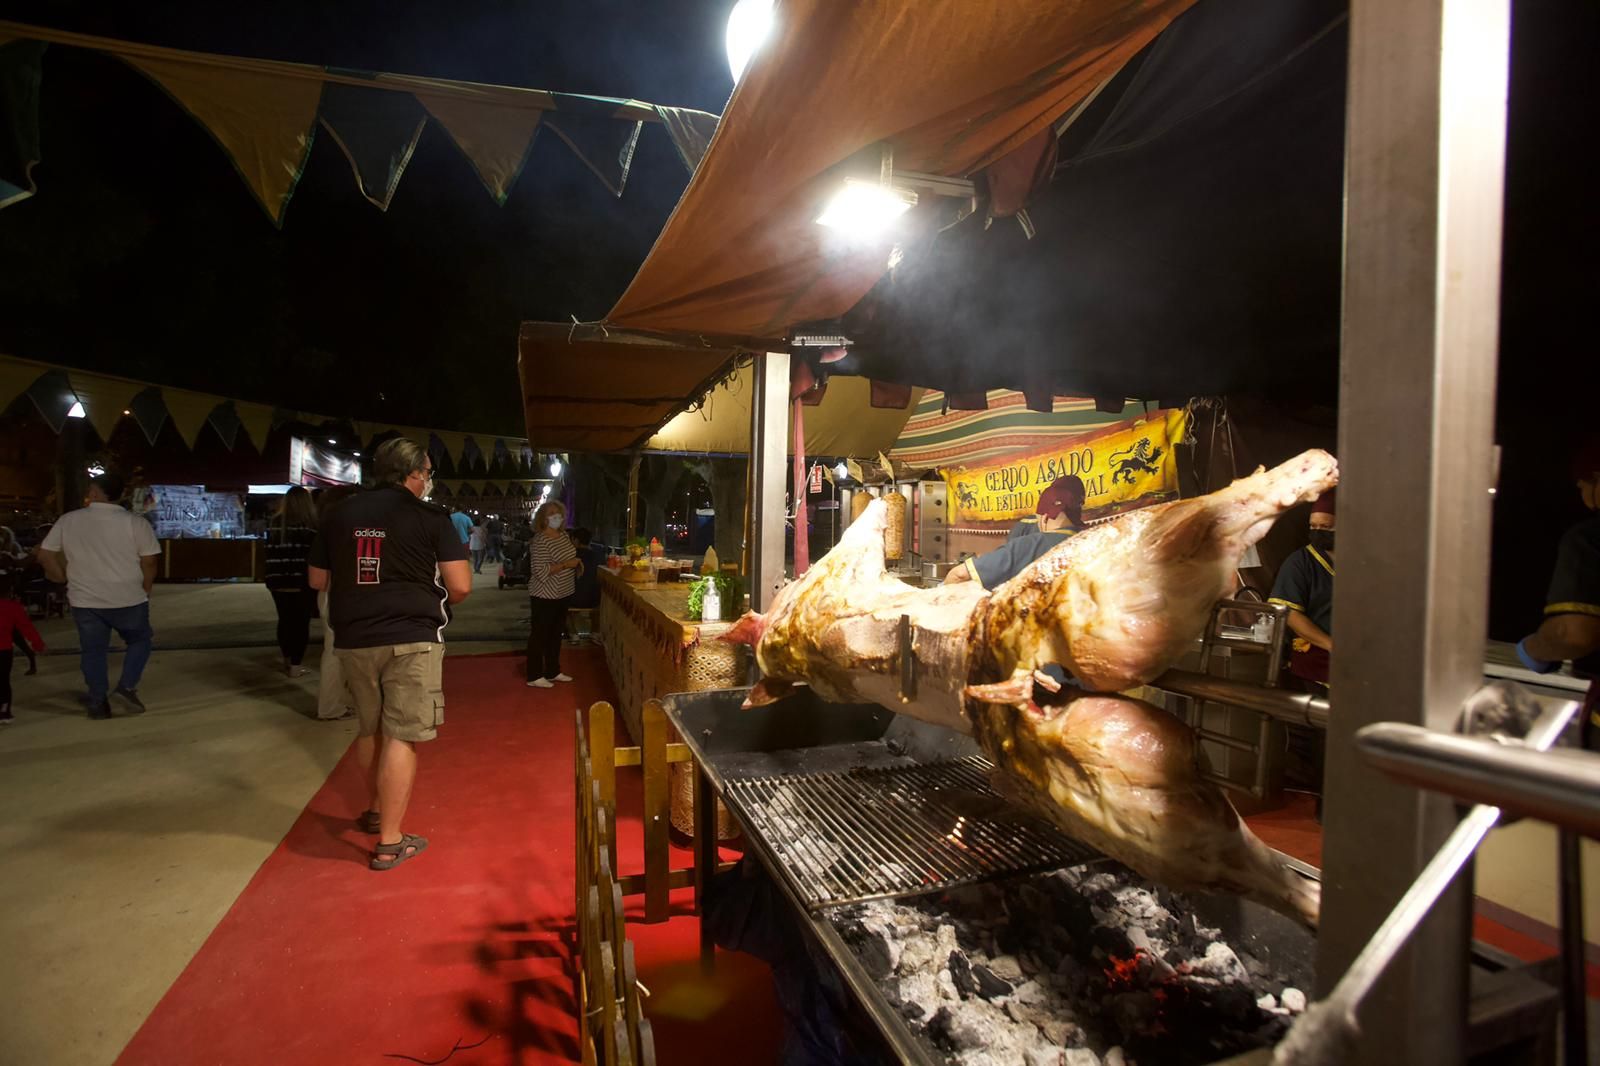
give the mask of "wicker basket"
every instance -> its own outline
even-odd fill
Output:
[[[669,819],[673,828],[686,837],[694,837],[694,773],[689,763],[673,763],[669,769],[669,794],[670,798]],[[740,835],[740,826],[726,807],[718,800],[717,805],[717,839],[728,840]]]

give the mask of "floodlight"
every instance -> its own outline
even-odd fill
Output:
[[[880,183],[855,179],[846,179],[843,187],[829,202],[816,220],[817,224],[861,235],[871,235],[882,231],[917,203],[917,194],[913,191],[886,186]]]
[[[738,0],[731,11],[726,28],[725,43],[731,70],[735,84],[739,81],[753,56],[770,34],[773,24],[772,0]]]
[[[75,401],[69,409],[66,416],[70,418],[81,419],[86,418],[86,412],[84,407],[81,402]]]

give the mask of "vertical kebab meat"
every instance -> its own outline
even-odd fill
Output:
[[[747,614],[723,639],[752,644],[765,679],[750,693],[752,704],[778,699],[795,683],[807,683],[832,702],[870,702],[976,736],[1008,785],[1070,832],[1148,876],[1178,886],[1240,892],[1314,923],[1317,892],[1279,864],[1246,828],[1219,789],[1200,779],[1193,763],[1193,732],[1166,713],[1133,699],[1087,696],[1045,711],[1032,700],[1034,684],[1054,685],[1038,668],[1059,662],[1093,690],[1128,687],[1152,680],[1179,658],[1199,636],[1217,599],[1229,589],[1239,558],[1283,511],[1332,487],[1338,478],[1332,456],[1314,450],[1207,496],[1135,511],[1070,539],[998,589],[985,591],[968,582],[919,591],[885,572],[883,550],[884,507],[875,502],[848,530],[838,545],[799,580],[783,588],[766,615]],[[918,683],[914,700],[901,698],[901,617],[908,618]]]

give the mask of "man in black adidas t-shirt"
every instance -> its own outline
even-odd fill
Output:
[[[370,790],[371,806],[358,820],[364,830],[380,836],[369,866],[384,871],[416,855],[428,845],[425,838],[401,832],[401,825],[416,774],[415,743],[434,739],[443,716],[442,669],[444,629],[449,620],[448,604],[462,602],[472,590],[468,551],[445,512],[423,501],[431,489],[432,465],[425,451],[414,442],[400,437],[378,447],[372,466],[379,487],[339,502],[325,517],[308,557],[311,587],[329,589],[329,622],[334,632],[334,647],[360,721],[356,751]]]

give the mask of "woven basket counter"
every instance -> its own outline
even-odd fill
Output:
[[[631,584],[606,568],[599,571],[601,594],[596,626],[619,698],[617,707],[635,744],[640,736],[640,714],[644,702],[670,693],[736,687],[746,684],[750,661],[748,648],[715,639],[732,628],[732,621],[705,624],[685,617],[689,583]],[[673,764],[670,771],[671,825],[685,835],[693,836],[692,773],[687,764]],[[718,804],[718,838],[736,837],[739,829],[729,813]]]

